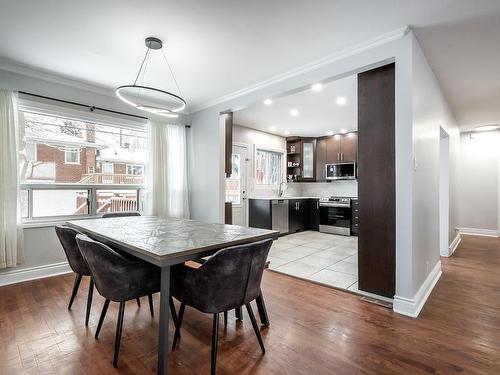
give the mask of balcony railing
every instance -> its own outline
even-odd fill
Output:
[[[80,184],[113,184],[117,185],[121,184],[128,185],[140,185],[144,184],[144,175],[113,174],[99,173],[95,173],[91,174],[83,174],[80,181],[77,182]]]

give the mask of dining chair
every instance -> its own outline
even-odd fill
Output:
[[[211,366],[211,375],[215,374],[216,368],[219,314],[245,305],[262,352],[265,353],[265,349],[250,302],[256,299],[260,294],[260,286],[265,263],[272,243],[270,239],[257,242],[235,246],[219,250],[198,268],[193,268],[183,264],[172,267],[171,286],[171,294],[181,302],[173,341],[172,350],[174,351],[179,340],[180,330],[186,305],[193,307],[201,312],[213,314],[213,320]]]
[[[85,326],[88,326],[93,295],[94,283],[88,266],[80,251],[76,241],[76,235],[82,233],[77,230],[64,225],[56,225],[55,228],[56,233],[62,246],[71,269],[75,274],[75,278],[70,300],[68,306],[68,310],[71,310],[72,305],[77,294],[83,276],[89,276],[90,280],[87,299],[87,304],[85,322]]]
[[[134,212],[114,212],[104,213],[102,216],[102,218],[124,217],[135,216],[140,216],[142,215],[138,212],[132,211]]]
[[[117,367],[118,361],[123,321],[126,301],[146,296],[152,301],[152,294],[160,291],[160,268],[143,261],[127,258],[117,252],[105,244],[96,241],[83,234],[76,235],[76,241],[81,252],[88,265],[96,287],[99,293],[106,299],[99,320],[95,335],[97,340],[103,324],[110,301],[119,302],[119,310],[116,330],[113,366]],[[172,315],[176,324],[177,319],[173,305],[173,300],[171,297],[169,301]],[[150,313],[153,317],[153,309]]]

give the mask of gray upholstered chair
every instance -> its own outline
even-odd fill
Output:
[[[83,276],[90,276],[90,282],[88,291],[86,315],[85,322],[85,326],[88,326],[93,294],[94,285],[89,268],[85,260],[82,256],[79,249],[75,238],[80,232],[74,229],[64,225],[57,225],[55,228],[56,233],[63,248],[70,267],[75,274],[75,278],[70,300],[68,306],[68,310],[70,310],[76,296]]]
[[[106,213],[102,215],[102,218],[125,217],[134,216],[140,216],[142,215],[138,212],[109,212],[111,213]]]
[[[124,257],[108,246],[94,240],[80,233],[76,238],[77,243],[82,254],[88,265],[97,290],[106,300],[104,304],[95,334],[95,338],[97,339],[103,323],[110,301],[118,302],[120,304],[116,330],[115,347],[113,364],[115,368],[118,363],[121,336],[125,306],[125,302],[129,300],[136,299],[143,296],[147,296],[152,300],[152,294],[160,291],[160,268],[140,260],[136,260]],[[171,311],[174,318],[174,323],[176,323],[175,311]],[[170,307],[173,308],[173,300],[170,298]]]
[[[265,349],[250,302],[256,299],[260,294],[260,286],[266,260],[273,240],[266,240],[257,242],[231,247],[220,250],[212,256],[198,268],[193,268],[183,264],[172,267],[171,288],[172,295],[181,302],[173,343],[172,350],[175,350],[179,337],[184,311],[186,305],[193,307],[202,312],[213,314],[212,351],[211,374],[215,374],[216,368],[219,314],[245,305],[263,354]]]

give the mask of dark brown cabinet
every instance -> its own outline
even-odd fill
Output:
[[[287,180],[309,182],[314,182],[316,179],[316,138],[290,137],[287,140]]]
[[[326,145],[326,164],[329,164],[341,161],[341,136],[339,135],[335,135],[327,138]]]
[[[349,133],[341,135],[334,135],[327,138],[326,145],[326,164],[330,164],[340,162],[353,162],[357,161],[357,133]]]
[[[320,182],[326,180],[326,170],[325,168],[326,162],[327,138],[318,138],[316,145],[316,181]]]
[[[287,202],[289,202],[289,233],[293,233],[304,230],[306,226],[308,219],[307,199],[291,199]]]

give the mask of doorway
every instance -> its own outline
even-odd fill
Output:
[[[233,144],[232,149],[231,162],[232,160],[232,172],[230,177],[226,178],[226,202],[232,202],[232,224],[236,225],[247,226],[247,164],[249,160],[248,155],[248,146],[241,144]]]
[[[440,128],[439,166],[439,222],[440,230],[439,234],[440,242],[440,256],[450,256],[449,243],[449,135],[441,126]]]

